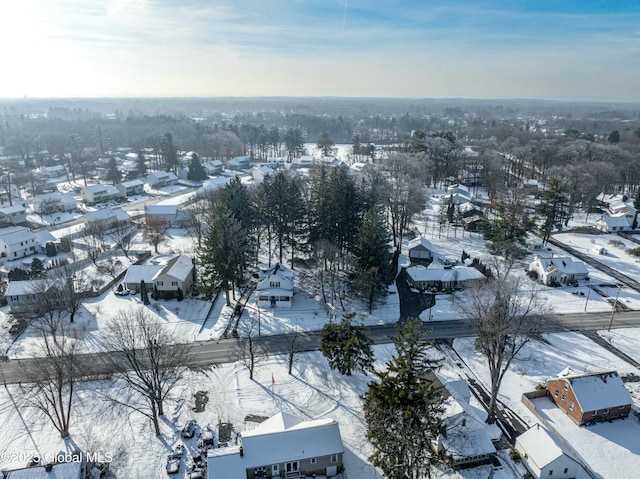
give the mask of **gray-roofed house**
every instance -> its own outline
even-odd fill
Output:
[[[261,423],[256,429],[241,432],[239,445],[208,450],[207,469],[208,479],[252,479],[260,477],[271,478],[281,477],[294,478],[317,475],[331,477],[343,472],[343,461],[344,449],[338,423],[330,418],[305,421],[295,416],[281,412]]]
[[[581,425],[587,423],[628,417],[633,401],[624,383],[616,371],[609,371],[578,375],[568,367],[555,378],[547,380],[546,389],[554,403],[567,414],[576,424]]]
[[[127,290],[138,292],[140,291],[140,284],[143,280],[148,286],[148,290],[152,291],[153,278],[163,269],[164,265],[131,265],[127,270],[122,281]]]

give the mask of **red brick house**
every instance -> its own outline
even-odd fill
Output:
[[[547,380],[546,389],[557,406],[567,413],[571,419],[579,425],[592,422],[597,422],[627,417],[630,413],[632,401],[630,394],[616,371],[610,371],[578,375],[568,367],[556,378]]]

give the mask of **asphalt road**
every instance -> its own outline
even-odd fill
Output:
[[[241,338],[189,343],[191,360],[189,366],[200,367],[230,362],[240,359],[242,352],[241,344],[245,341]],[[557,315],[544,319],[541,326],[542,332],[589,331],[608,328],[611,317],[611,313],[575,313],[564,315]],[[435,340],[474,336],[474,330],[460,320],[424,322],[423,326],[426,338]],[[24,379],[24,369],[37,367],[38,359],[25,359],[0,361],[0,378],[4,384],[16,384]],[[256,338],[256,343],[268,354],[286,354],[289,350],[293,334],[262,336]],[[78,361],[89,368],[94,375],[105,375],[113,372],[105,358],[104,353],[91,353],[78,356]],[[395,323],[390,325],[373,326],[368,328],[372,340],[377,344],[383,344],[391,342],[390,338],[394,336],[396,329]],[[320,331],[298,333],[297,346],[298,351],[308,351],[319,350]],[[618,328],[640,326],[640,311],[615,312],[613,327]]]

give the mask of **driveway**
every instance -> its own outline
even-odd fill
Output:
[[[418,293],[411,291],[407,283],[407,274],[405,269],[403,268],[397,276],[396,279],[396,283],[400,304],[400,317],[399,321],[402,321],[412,317],[417,319],[421,313],[435,304],[435,295],[428,293]]]

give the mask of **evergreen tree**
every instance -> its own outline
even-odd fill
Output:
[[[150,303],[147,289],[146,284],[144,280],[141,280],[140,284],[140,288],[141,300],[144,306],[145,305],[149,305]]]
[[[378,208],[373,207],[365,215],[358,230],[353,252],[358,269],[365,270],[372,267],[376,267],[385,272],[389,266],[391,258],[390,247],[389,243],[391,239],[385,220]]]
[[[342,253],[351,251],[356,237],[362,214],[362,201],[354,180],[346,166],[341,166],[331,170],[327,187],[327,218],[326,222],[328,229],[325,238],[340,246]]]
[[[44,271],[44,265],[42,260],[37,257],[33,257],[31,264],[30,273],[30,279],[33,279],[41,277],[41,276]]]
[[[137,158],[136,165],[138,176],[145,176],[147,173],[147,167],[144,155],[141,150],[140,152],[139,150]]]
[[[286,149],[289,161],[293,158],[297,158],[304,154],[304,141],[302,136],[302,132],[298,129],[289,129],[286,133],[284,138],[285,148]]]
[[[204,242],[204,247],[200,255],[200,262],[203,266],[202,281],[208,295],[212,296],[217,288],[223,288],[226,293],[227,305],[231,305],[230,291],[242,282],[249,250],[245,232],[240,223],[226,207],[220,207],[210,219],[209,230]]]
[[[247,186],[241,182],[240,178],[236,176],[230,180],[223,190],[222,199],[223,205],[227,207],[247,232],[252,231],[255,226],[256,217],[255,208]]]
[[[350,313],[344,315],[342,320],[338,323],[328,323],[323,326],[320,344],[322,353],[327,359],[330,367],[344,375],[350,376],[355,371],[366,373],[372,371],[374,357],[373,353],[372,342],[367,333],[366,329],[363,325],[352,323],[356,313]]]
[[[544,191],[541,202],[537,210],[541,214],[543,221],[540,230],[544,244],[547,242],[554,228],[561,228],[562,224],[568,217],[567,208],[568,200],[562,179],[555,177],[550,180],[548,188]]]
[[[366,435],[375,450],[370,459],[374,465],[382,470],[385,477],[392,479],[414,479],[431,478],[431,470],[438,461],[437,453],[432,450],[433,442],[437,440],[440,431],[443,408],[442,403],[441,386],[432,371],[439,365],[426,357],[426,345],[419,320],[411,319],[400,324],[397,335],[393,340],[396,350],[385,371],[375,373],[377,380],[370,383],[365,395],[363,408],[367,427]]]
[[[534,220],[527,211],[528,207],[526,200],[526,196],[519,192],[512,192],[497,204],[495,211],[494,218],[489,221],[485,234],[485,238],[490,242],[489,249],[492,254],[502,256],[508,259],[518,259],[524,256],[525,252],[524,248],[528,233],[533,230],[535,224]]]
[[[167,171],[172,171],[176,174],[178,163],[177,150],[173,140],[173,136],[171,132],[166,132],[161,142],[161,147],[162,155],[164,162],[164,166]]]
[[[114,185],[121,181],[122,173],[117,169],[116,160],[112,157],[109,161],[107,169],[106,180],[110,181]]]
[[[332,155],[335,143],[331,137],[330,137],[329,133],[325,131],[320,136],[317,141],[317,148],[321,150],[323,156],[327,157]]]
[[[190,164],[187,179],[193,181],[200,181],[204,180],[208,178],[206,171],[203,166],[197,153],[193,153],[191,162]]]

